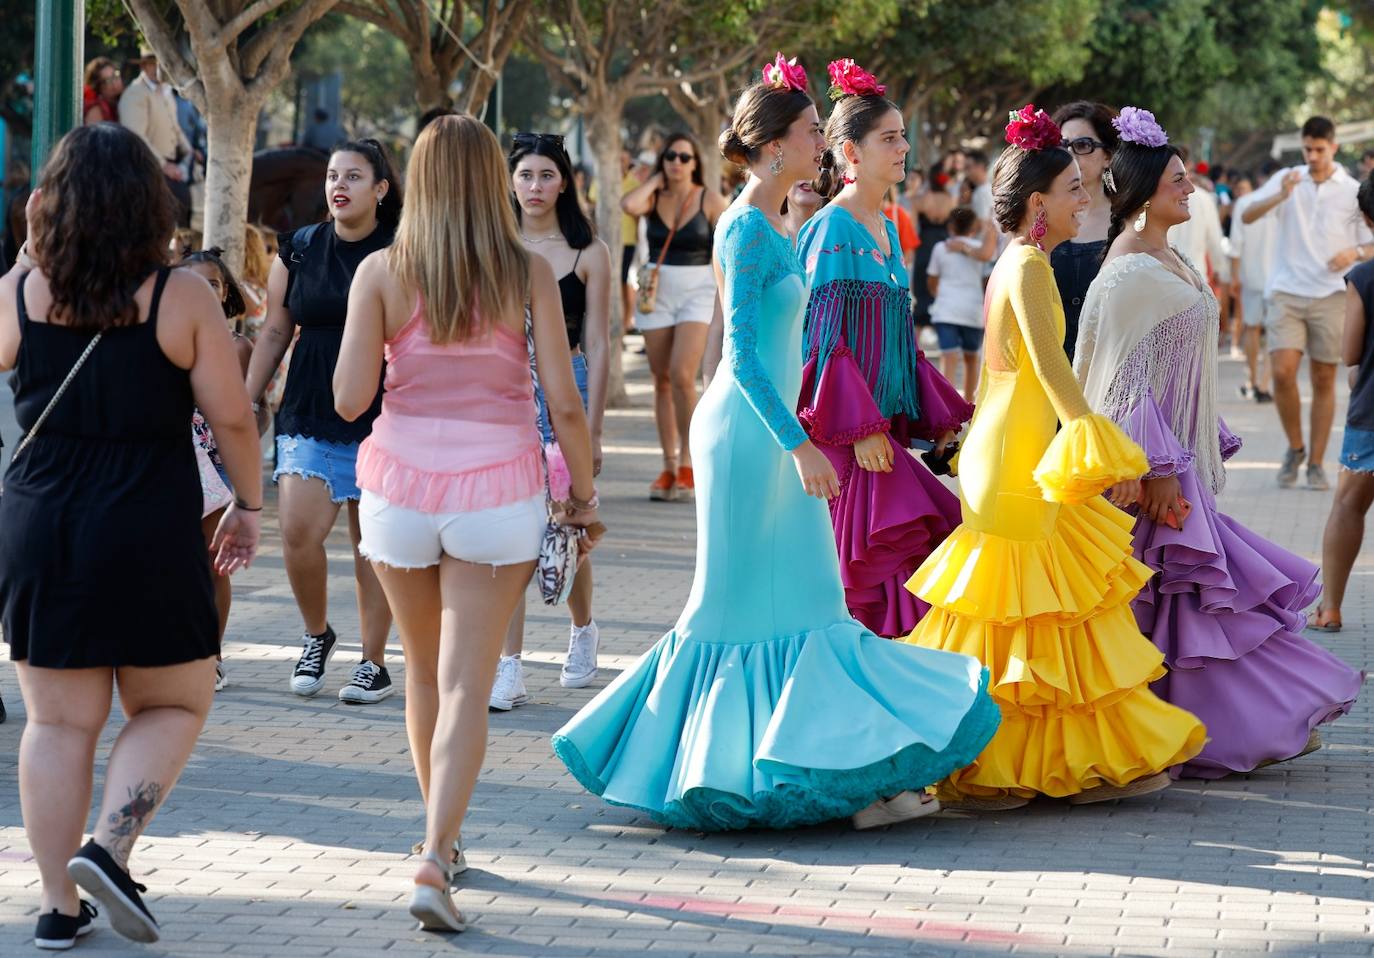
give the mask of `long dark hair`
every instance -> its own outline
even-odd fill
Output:
[[[333,153],[352,152],[363,156],[368,162],[373,172],[375,180],[379,182],[385,180],[389,185],[389,189],[381,201],[377,210],[377,219],[395,229],[399,222],[403,205],[403,191],[401,181],[384,146],[378,140],[371,138],[363,138],[346,142],[334,148]]]
[[[240,286],[230,268],[223,260],[223,250],[218,247],[211,247],[206,249],[190,252],[183,256],[178,266],[185,267],[205,263],[211,264],[218,269],[225,292],[222,304],[226,318],[233,319],[246,313],[246,302]]]
[[[1074,162],[1071,153],[1062,147],[1050,147],[1034,150],[1025,150],[1015,146],[1008,146],[1000,155],[992,171],[993,212],[998,225],[1004,233],[1014,234],[1026,218],[1030,196],[1035,193],[1048,193],[1055,179]]]
[[[704,186],[704,178],[702,172],[702,154],[699,144],[691,134],[683,131],[677,131],[666,137],[663,146],[658,155],[653,173],[665,173],[665,154],[676,144],[680,142],[687,142],[692,148],[695,159],[691,176],[692,181],[695,185]]]
[[[519,133],[515,136],[507,161],[509,172],[513,175],[520,161],[530,155],[545,157],[553,162],[563,182],[564,188],[557,197],[555,210],[560,231],[571,248],[579,250],[589,247],[595,238],[595,229],[581,203],[571,161],[560,138],[544,134]],[[523,213],[518,203],[511,197],[517,221],[523,223]]]
[[[1111,207],[1110,225],[1107,237],[1107,250],[1123,230],[1127,219],[1138,212],[1158,190],[1159,181],[1172,158],[1176,156],[1183,159],[1183,150],[1171,144],[1152,148],[1123,140],[1112,156],[1110,170],[1115,189],[1109,192]]]
[[[825,199],[833,199],[843,187],[842,174],[845,168],[843,157],[843,143],[847,141],[858,143],[874,129],[888,112],[898,109],[894,103],[879,95],[846,95],[837,102],[826,123],[825,136],[828,146],[822,154],[820,173],[816,181],[817,190]]]
[[[167,262],[167,247],[176,226],[176,206],[158,162],[145,142],[130,130],[111,122],[75,128],[61,139],[41,172],[39,186],[42,192],[29,227],[33,258],[46,274],[52,297],[52,313],[73,329],[94,330],[138,324],[138,308],[133,298],[144,277]]]

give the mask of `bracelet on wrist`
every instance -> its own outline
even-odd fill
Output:
[[[569,513],[573,513],[588,512],[596,510],[599,506],[599,496],[594,492],[590,499],[586,500],[580,500],[570,494],[564,505],[565,509]]]
[[[239,498],[235,497],[232,504],[241,511],[254,512],[261,512],[263,508],[261,505],[255,508],[249,506]]]

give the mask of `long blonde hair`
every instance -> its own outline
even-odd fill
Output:
[[[440,343],[462,341],[485,332],[511,296],[526,298],[529,284],[529,255],[523,246],[509,196],[509,183],[504,158],[494,133],[471,115],[460,114],[438,118],[422,131],[412,151],[407,170],[408,201],[404,207],[394,242],[388,252],[388,262],[398,280],[422,296],[431,342]]]
[[[241,278],[261,289],[266,289],[272,261],[267,252],[266,242],[261,227],[250,223],[245,225],[244,262]]]

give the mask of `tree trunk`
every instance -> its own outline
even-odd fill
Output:
[[[417,57],[413,62],[413,72],[415,84],[415,94],[418,107],[422,113],[437,107],[447,107],[452,106],[449,89],[453,76],[444,77],[432,63],[425,67]]]
[[[621,238],[622,212],[620,207],[622,177],[620,163],[622,144],[621,125],[624,101],[613,96],[590,98],[584,115],[588,125],[588,137],[596,162],[597,199],[595,217],[598,234],[610,248],[612,255],[612,275],[618,277],[622,242]],[[628,405],[623,366],[623,339],[625,327],[620,290],[615,288],[611,297],[611,334],[609,348],[608,406],[619,407]]]
[[[225,261],[236,274],[242,271],[244,252],[244,226],[247,216],[254,141],[261,104],[239,93],[238,98],[230,98],[217,91],[207,90],[207,169],[205,186],[204,247],[219,246],[225,251]]]

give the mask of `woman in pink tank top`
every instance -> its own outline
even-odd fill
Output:
[[[486,748],[488,701],[507,623],[530,580],[546,520],[543,470],[524,326],[528,305],[537,370],[572,479],[572,494],[560,517],[570,525],[598,528],[590,435],[575,382],[556,280],[547,261],[525,252],[508,198],[504,160],[495,135],[470,115],[443,117],[421,132],[406,172],[410,195],[393,245],[364,259],[354,279],[334,387],[336,411],[350,421],[368,410],[385,357],[385,391],[381,413],[359,451],[361,552],[372,561],[399,626],[406,660],[406,717],[415,768],[428,820],[409,911],[430,931],[462,931],[466,922],[449,895],[453,875],[465,868],[458,835]]]

